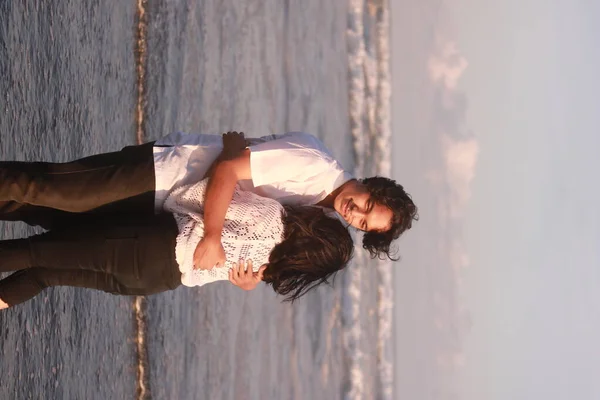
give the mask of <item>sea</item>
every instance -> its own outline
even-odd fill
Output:
[[[127,0],[49,1],[35,0],[0,0],[0,160],[62,162],[158,138],[174,131],[218,134],[230,130],[244,131],[249,137],[300,130],[319,136],[341,163],[358,176],[390,175],[390,145],[389,2],[384,0]],[[0,312],[0,399],[393,399],[392,292],[391,262],[370,259],[362,249],[358,233],[355,261],[328,286],[317,289],[293,304],[285,303],[265,286],[246,293],[223,281],[200,288],[185,288],[144,298],[115,296],[90,290],[64,287],[48,289],[30,302]],[[20,223],[0,223],[0,239],[23,237],[40,231]]]

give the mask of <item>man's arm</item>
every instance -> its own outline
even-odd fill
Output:
[[[215,161],[211,165],[204,176],[205,177],[210,177],[214,172],[214,170],[219,163],[225,160],[230,160],[239,156],[242,151],[246,148],[246,140],[243,132],[228,132],[222,134],[223,149]]]
[[[237,157],[223,161],[216,165],[207,187],[204,203],[204,219],[205,233],[203,238],[198,244],[194,253],[194,269],[211,269],[216,266],[223,266],[226,258],[221,242],[221,235],[227,210],[231,201],[237,182],[244,179],[251,179],[250,156],[250,150],[245,148]]]

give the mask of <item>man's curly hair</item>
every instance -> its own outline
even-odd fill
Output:
[[[388,178],[377,176],[358,180],[367,187],[372,200],[390,209],[393,213],[392,224],[390,230],[383,232],[366,232],[363,237],[363,248],[367,250],[373,258],[377,257],[381,259],[387,257],[392,260],[398,260],[390,254],[390,249],[392,241],[398,238],[407,230],[411,228],[412,222],[418,220],[418,210],[408,193],[404,190],[403,186]]]

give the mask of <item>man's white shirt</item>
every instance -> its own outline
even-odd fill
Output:
[[[252,180],[239,181],[240,188],[278,201],[282,204],[305,205],[314,205],[321,201],[329,194],[346,182],[353,179],[352,175],[343,169],[320,140],[309,134],[301,132],[291,132],[279,135],[272,135],[255,139],[249,138],[250,162]],[[206,173],[223,149],[221,135],[199,134],[189,134],[178,132],[159,139],[154,146],[154,161],[156,185],[155,206],[158,212],[162,210],[166,199],[172,191],[185,185],[201,181]]]

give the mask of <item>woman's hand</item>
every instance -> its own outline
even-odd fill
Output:
[[[240,260],[240,263],[233,263],[233,267],[229,271],[229,281],[233,284],[245,290],[253,290],[262,280],[264,271],[267,266],[265,265],[261,266],[257,272],[253,272],[252,265],[252,260]]]

